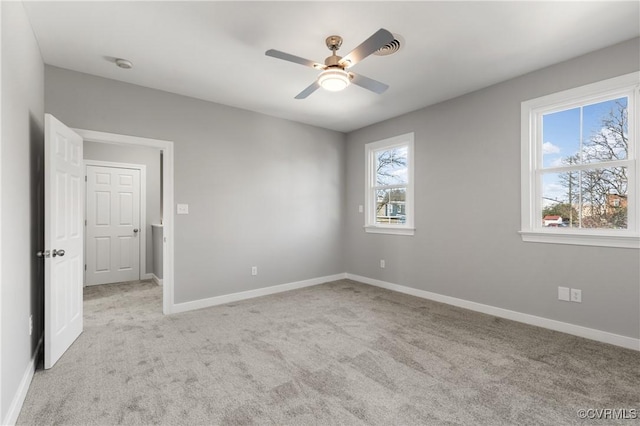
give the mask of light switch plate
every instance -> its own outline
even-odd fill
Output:
[[[570,301],[570,288],[566,287],[558,287],[558,300],[566,301]]]
[[[177,204],[177,214],[189,214],[189,205],[187,204]]]

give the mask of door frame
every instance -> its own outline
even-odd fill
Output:
[[[139,213],[140,211],[139,226],[140,231],[139,236],[140,241],[139,248],[139,256],[138,263],[139,273],[138,280],[152,279],[152,273],[146,273],[146,181],[146,165],[138,164],[114,162],[86,159],[84,163],[85,178],[87,175],[87,167],[92,166],[118,168],[139,170],[140,176],[139,200],[140,204]],[[87,193],[87,183],[85,179],[85,215],[84,219],[86,225],[87,216],[87,204],[88,200]],[[85,227],[84,243],[85,265],[87,260],[86,251],[86,226]],[[84,287],[87,287],[86,278],[86,269],[84,272]]]
[[[174,211],[173,207],[174,201],[174,149],[172,141],[161,140],[103,132],[73,128],[72,130],[81,136],[84,141],[130,146],[141,146],[159,149],[162,153],[162,167],[163,171],[162,182],[164,241],[163,248],[163,311],[164,315],[172,313],[174,302]]]

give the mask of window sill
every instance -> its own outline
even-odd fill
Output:
[[[403,227],[397,226],[376,226],[368,225],[364,226],[365,232],[369,233],[384,234],[404,235],[413,236],[415,233],[415,228],[402,226]]]
[[[528,242],[561,244],[608,247],[640,249],[640,235],[620,234],[597,232],[549,231],[538,230],[540,231],[521,231],[519,232],[524,242]]]

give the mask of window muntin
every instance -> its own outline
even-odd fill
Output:
[[[406,234],[413,235],[413,133],[408,134],[372,143],[366,145],[367,173],[366,204],[366,213],[365,230],[368,232]]]
[[[637,133],[638,73],[628,75],[522,103],[522,168],[522,233],[524,241],[557,242],[625,247],[639,247],[637,202],[638,198],[637,144],[634,137]],[[554,240],[554,235],[573,236]]]

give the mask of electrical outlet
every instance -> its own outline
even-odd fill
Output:
[[[386,260],[382,259],[380,261],[380,268],[384,269],[386,265],[385,261]]]
[[[252,276],[256,276],[258,274],[258,270],[257,266],[252,266],[251,269],[251,274]]]
[[[580,289],[573,289],[572,287],[571,292],[571,301],[574,302],[581,303],[582,300],[581,291]]]
[[[31,314],[29,317],[29,335],[31,336],[33,332],[33,317]]]
[[[359,213],[363,213],[363,205],[359,205],[358,207],[358,211]]]
[[[558,300],[565,301],[570,301],[570,288],[566,287],[558,287]]]

